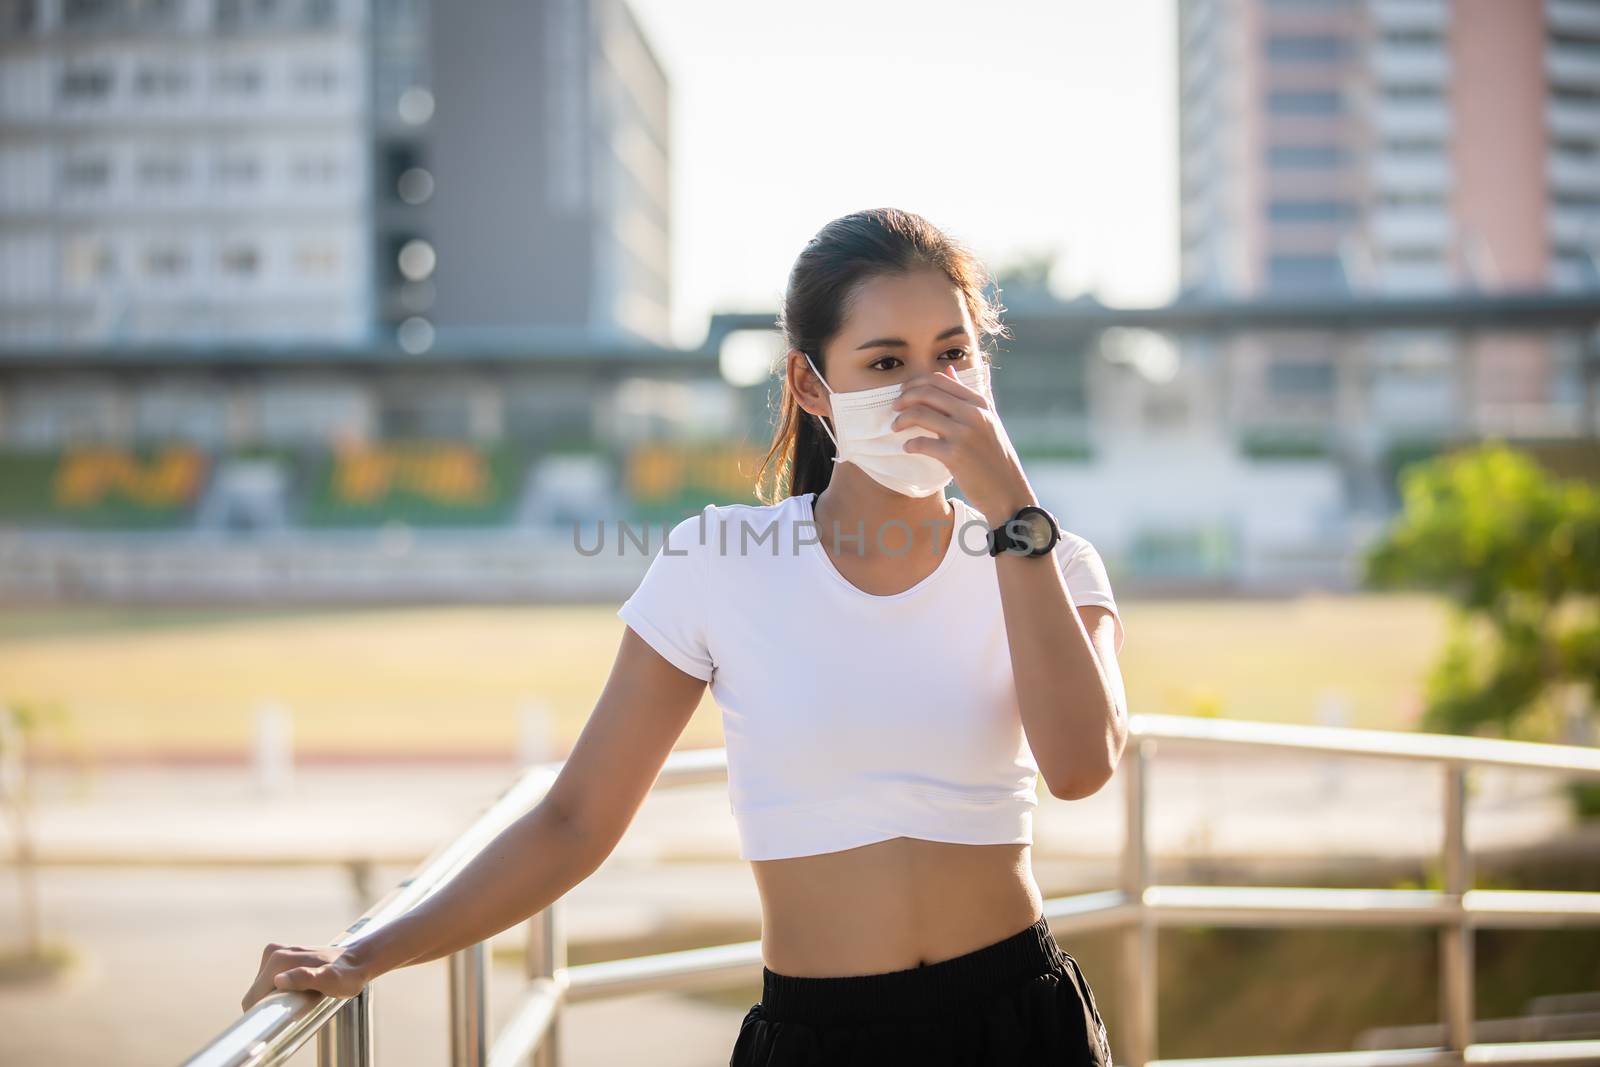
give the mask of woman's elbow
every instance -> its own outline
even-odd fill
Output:
[[[1078,767],[1070,775],[1047,778],[1046,783],[1052,796],[1064,800],[1081,800],[1098,793],[1114,776],[1124,746],[1120,743],[1115,746],[1114,751],[1108,751],[1107,758],[1097,762],[1093,767]]]

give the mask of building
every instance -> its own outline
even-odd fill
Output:
[[[1580,289],[1600,283],[1600,2],[1593,0],[1179,0],[1182,279],[1185,290],[1232,296],[1268,293],[1425,293],[1451,290]]]
[[[1185,300],[1256,301],[1344,308],[1504,294],[1600,292],[1600,0],[1178,0],[1181,282]],[[1395,505],[1394,475],[1382,456],[1432,448],[1462,431],[1531,443],[1587,434],[1589,339],[1581,332],[1517,326],[1465,330],[1444,319],[1410,322],[1373,318],[1370,328],[1340,329],[1313,316],[1296,322],[1264,322],[1225,334],[1184,336],[1167,376],[1113,375],[1129,417],[1119,422],[1136,442],[1161,431],[1230,455],[1241,449],[1320,454],[1337,492],[1315,520],[1325,528],[1381,519]]]
[[[0,344],[11,346],[193,345],[307,342],[426,351],[442,336],[513,344],[533,334],[663,342],[669,322],[667,79],[621,0],[554,0],[431,7],[419,0],[0,0]]]
[[[425,222],[438,257],[431,321],[458,344],[515,342],[534,327],[547,336],[668,342],[670,320],[669,123],[667,76],[622,0],[484,0],[473,5],[434,5],[430,28],[433,91],[437,101],[427,167],[437,179]]]

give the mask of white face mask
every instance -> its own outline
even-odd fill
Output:
[[[895,431],[890,425],[900,412],[890,406],[903,389],[900,383],[869,389],[840,393],[833,391],[806,353],[807,361],[831,395],[832,413],[839,434],[830,429],[825,419],[822,424],[837,448],[833,462],[853,462],[878,483],[895,492],[914,497],[925,497],[941,491],[954,477],[942,461],[928,454],[905,452],[904,443],[914,437],[939,436],[923,426],[911,425]],[[956,379],[969,387],[986,393],[985,364],[981,362],[956,372]]]

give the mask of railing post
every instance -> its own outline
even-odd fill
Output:
[[[1440,975],[1441,1007],[1447,1048],[1459,1053],[1472,1043],[1474,1007],[1474,983],[1473,930],[1463,904],[1463,894],[1470,889],[1473,881],[1471,859],[1466,843],[1467,765],[1451,761],[1445,765],[1443,806],[1442,889],[1455,914],[1440,928]]]
[[[371,984],[344,1002],[331,1019],[321,1027],[317,1036],[318,1044],[317,1059],[318,1067],[372,1067],[374,1062],[371,1005]]]
[[[568,964],[563,902],[559,898],[529,920],[527,926],[526,972],[529,978],[554,977],[558,970],[565,970]],[[557,1000],[544,1038],[529,1060],[530,1067],[560,1067],[561,1022],[565,1006],[564,1001]]]
[[[449,959],[451,1054],[451,1067],[483,1067],[487,1062],[488,1033],[486,999],[487,971],[487,942],[479,942],[452,954]]]
[[[1121,888],[1135,908],[1135,917],[1120,930],[1121,944],[1119,1014],[1125,1059],[1130,1067],[1142,1067],[1156,1055],[1157,927],[1154,916],[1143,901],[1151,876],[1148,846],[1147,783],[1149,766],[1157,747],[1154,739],[1134,737],[1130,742],[1120,766],[1124,775],[1125,833],[1121,870]]]

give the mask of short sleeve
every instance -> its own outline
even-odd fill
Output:
[[[1110,610],[1114,618],[1116,631],[1115,650],[1120,654],[1124,637],[1123,625],[1103,560],[1091,542],[1079,536],[1066,535],[1058,551],[1068,589],[1074,603],[1080,607],[1088,605],[1102,606]]]
[[[618,608],[617,615],[659,654],[681,670],[701,680],[710,681],[714,668],[707,641],[706,624],[709,558],[715,546],[714,505],[709,505],[699,513],[679,521],[666,535],[634,593]]]

